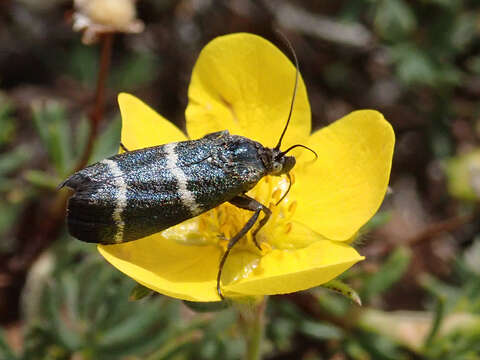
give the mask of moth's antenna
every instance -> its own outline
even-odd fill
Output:
[[[276,155],[275,158],[277,160],[281,158],[288,153],[288,152],[297,147],[301,147],[306,149],[310,151],[314,154],[316,161],[318,158],[318,154],[312,149],[304,145],[300,144],[297,144],[290,147],[286,150]]]
[[[286,125],[285,126],[278,142],[274,149],[279,150],[284,136],[289,125],[289,124],[292,114],[297,91],[299,75],[299,65],[297,57],[293,47],[286,36],[284,34],[277,30],[277,32],[281,37],[288,47],[292,54],[295,62],[296,71],[295,82],[289,113]]]

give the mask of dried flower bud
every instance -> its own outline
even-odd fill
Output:
[[[143,31],[144,27],[144,23],[136,18],[135,0],[74,0],[75,11],[73,17],[73,29],[76,31],[84,31],[82,41],[86,44],[91,44],[97,41],[100,35],[106,33],[120,32],[129,33],[138,33]]]

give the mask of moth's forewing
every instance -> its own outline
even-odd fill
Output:
[[[71,176],[63,185],[73,188],[76,192],[69,201],[67,221],[70,233],[75,237],[84,241],[107,244],[119,243],[138,239],[156,233],[213,208],[252,188],[265,174],[265,169],[258,155],[258,150],[261,145],[244,137],[232,136],[225,131],[208,135],[201,139],[168,144],[119,154],[88,167]]]

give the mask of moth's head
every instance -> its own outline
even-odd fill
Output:
[[[296,164],[296,160],[294,156],[287,156],[278,150],[274,149],[269,149],[271,152],[271,156],[268,162],[267,168],[268,174],[276,176],[280,176],[284,174],[288,174]]]

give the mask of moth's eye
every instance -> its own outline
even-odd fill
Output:
[[[273,169],[273,173],[277,173],[281,171],[282,169],[282,164],[278,162],[273,162],[272,169]]]

